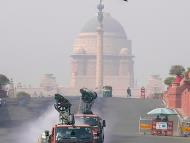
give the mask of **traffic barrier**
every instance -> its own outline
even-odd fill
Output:
[[[163,136],[173,136],[173,121],[169,121],[165,122],[161,121],[152,121],[152,129],[151,133],[152,135]]]
[[[161,121],[156,121],[151,118],[141,118],[140,116],[139,125],[139,133],[142,134],[148,134],[160,136],[173,136],[173,121],[169,121],[165,122]],[[182,128],[182,129],[190,131],[190,127],[188,128]]]
[[[140,116],[139,125],[139,133],[144,134],[151,134],[152,126],[152,119],[145,118],[141,118]]]
[[[181,127],[181,130],[184,132],[190,132],[190,127]]]
[[[183,121],[180,125],[180,132],[181,136],[190,136],[190,122],[186,121]]]

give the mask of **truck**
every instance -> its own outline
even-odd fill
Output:
[[[103,86],[102,91],[103,97],[112,97],[112,86]]]
[[[106,127],[106,123],[104,119],[103,121],[102,118],[96,114],[75,114],[75,121],[76,123],[74,124],[78,125],[83,124],[81,123],[86,124],[92,127],[93,137],[95,141],[95,143],[103,143],[104,141],[104,127]]]
[[[80,89],[81,96],[82,94],[80,101],[80,105],[78,113],[74,115],[75,117],[75,124],[78,125],[82,124],[83,123],[88,125],[92,127],[95,143],[103,143],[104,141],[104,127],[106,127],[106,121],[102,119],[99,115],[93,113],[92,111],[92,107],[97,97],[97,96],[96,92],[93,91],[86,88],[84,88]]]
[[[55,109],[59,112],[59,123],[53,126],[51,130],[51,132],[47,130],[42,133],[38,141],[38,143],[95,143],[92,127],[86,124],[79,124],[75,125],[75,121],[74,116],[75,115],[71,114],[71,103],[65,98],[61,95],[60,94],[56,94],[55,97],[56,102],[54,105]]]

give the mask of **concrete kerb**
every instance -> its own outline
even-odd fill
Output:
[[[180,114],[180,113],[177,109],[173,109],[177,115],[180,121],[180,122],[184,120],[184,118],[182,114]]]
[[[167,107],[167,105],[164,99],[162,99],[162,102],[165,107]]]
[[[180,126],[183,121],[184,121],[184,117],[182,115],[177,109],[173,109],[177,115],[178,117],[178,135],[181,136]]]

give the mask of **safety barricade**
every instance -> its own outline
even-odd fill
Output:
[[[141,118],[140,116],[139,125],[139,133],[144,134],[151,134],[152,126],[152,119],[145,118]]]
[[[173,136],[173,121],[161,122],[163,121],[152,121],[152,129],[151,133],[152,135],[163,136]]]
[[[182,123],[181,121],[180,128],[180,132],[181,136],[190,136],[190,122],[188,121],[183,121]]]

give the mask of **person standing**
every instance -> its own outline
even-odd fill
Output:
[[[127,92],[127,97],[131,97],[131,91],[130,87],[128,87]]]

